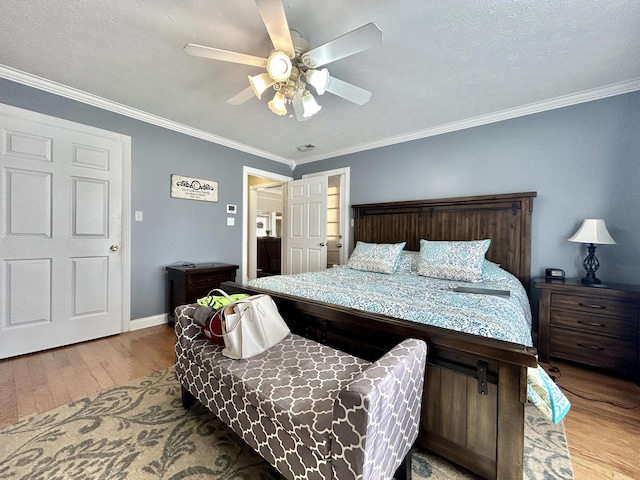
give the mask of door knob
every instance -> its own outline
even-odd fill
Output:
[[[324,241],[323,243],[320,243],[321,248],[322,247],[326,246],[325,245]]]
[[[342,246],[341,242],[340,244],[339,242],[337,245],[337,248],[341,248]]]
[[[110,250],[115,252],[119,250],[119,245],[115,244],[114,244],[110,246]]]

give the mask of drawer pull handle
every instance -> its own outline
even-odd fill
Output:
[[[579,303],[579,306],[582,307],[594,309],[598,309],[602,310],[606,309],[606,306],[597,304],[591,304]]]
[[[601,351],[604,350],[604,347],[600,347],[600,346],[577,343],[577,346],[590,349],[595,350]]]
[[[606,325],[601,323],[593,322],[587,322],[582,320],[578,320],[577,323],[589,326],[600,327],[605,327]]]

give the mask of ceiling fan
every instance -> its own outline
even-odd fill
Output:
[[[183,49],[189,55],[265,68],[267,72],[252,76],[247,76],[251,85],[226,101],[230,104],[239,105],[255,96],[260,100],[263,93],[271,87],[275,90],[274,98],[268,102],[269,109],[279,115],[287,115],[287,105],[292,105],[296,118],[300,121],[306,120],[318,112],[321,108],[307,88],[310,84],[319,96],[329,92],[359,105],[367,103],[371,96],[370,92],[352,84],[331,76],[326,68],[317,69],[330,63],[381,44],[382,40],[382,32],[374,23],[370,23],[315,48],[311,49],[309,44],[297,31],[289,29],[282,0],[255,0],[257,6],[274,48],[270,55],[266,58],[188,43]]]

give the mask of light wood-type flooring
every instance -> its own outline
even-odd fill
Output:
[[[0,361],[0,429],[30,416],[96,393],[111,386],[118,385],[172,365],[174,361],[174,335],[172,327],[162,325],[79,344]],[[597,479],[627,480],[640,478],[640,388],[632,381],[618,379],[564,362],[556,361],[544,367],[557,367],[560,372],[551,372],[572,403],[572,408],[564,422],[576,480]]]

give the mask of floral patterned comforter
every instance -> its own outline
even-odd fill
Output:
[[[263,277],[247,283],[252,286],[356,309],[390,316],[529,346],[531,346],[531,310],[526,292],[517,278],[505,270],[495,267],[485,274],[482,282],[472,283],[444,280],[412,274],[383,274],[356,270],[343,265],[322,271],[300,274]],[[569,410],[570,404],[564,395],[542,368],[529,368],[528,381],[528,398],[552,421],[559,422]],[[511,295],[507,296],[454,292],[454,287],[469,287],[508,291]]]

